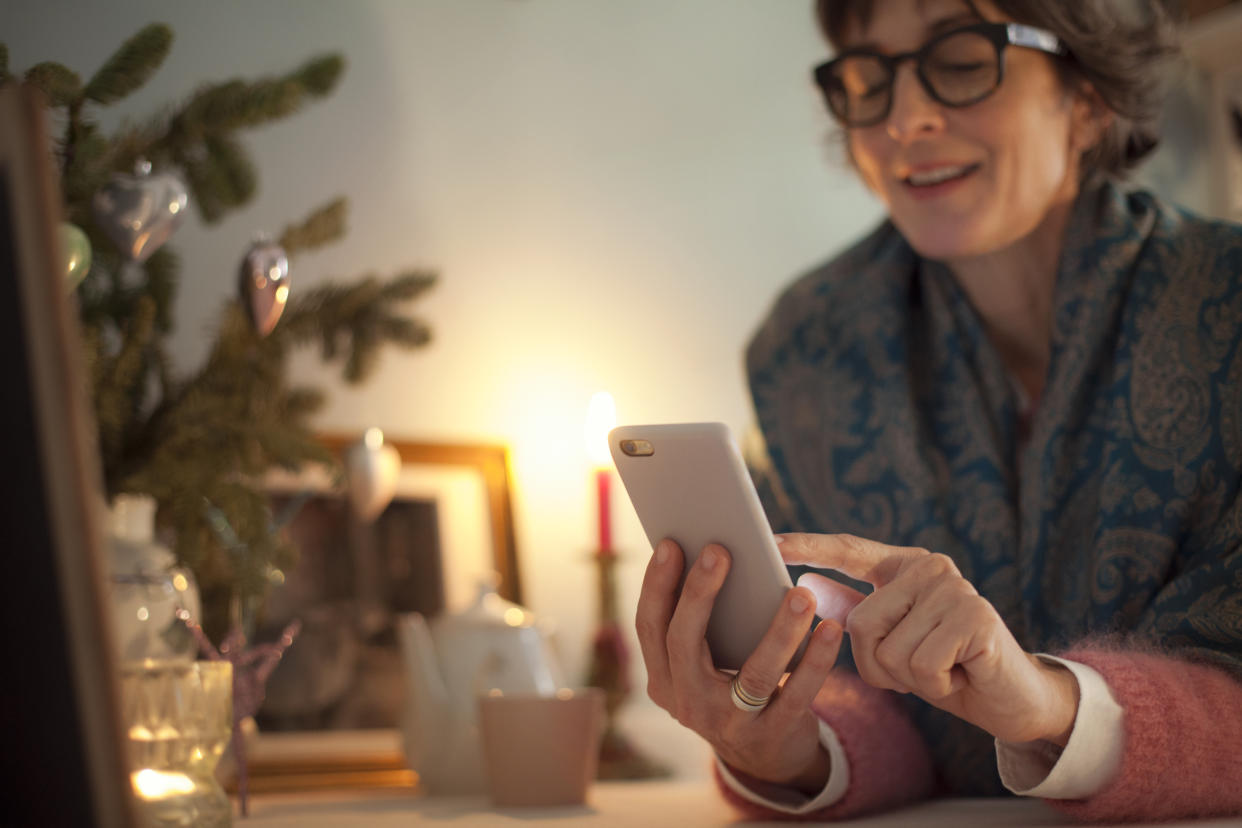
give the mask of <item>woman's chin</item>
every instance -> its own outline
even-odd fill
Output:
[[[980,255],[986,251],[986,247],[962,231],[960,224],[949,227],[926,227],[912,230],[898,226],[899,230],[917,254],[923,258],[939,261],[953,261]]]

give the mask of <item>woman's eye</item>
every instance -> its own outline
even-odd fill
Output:
[[[859,97],[864,100],[874,100],[881,97],[886,94],[887,86],[888,85],[882,84],[867,87]]]
[[[972,62],[970,63],[938,63],[933,69],[938,72],[944,72],[958,74],[965,74],[976,73],[984,70],[987,66],[982,62]]]

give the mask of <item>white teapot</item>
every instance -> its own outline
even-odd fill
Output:
[[[404,748],[409,766],[419,774],[422,786],[432,794],[480,793],[488,789],[477,719],[477,698],[495,688],[507,693],[553,695],[562,684],[562,674],[548,637],[530,612],[495,594],[495,577],[480,584],[476,602],[461,613],[433,618],[429,624],[418,612],[400,617],[398,624],[399,640],[406,673],[407,696],[402,725]]]

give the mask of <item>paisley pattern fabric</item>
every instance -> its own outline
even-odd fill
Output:
[[[1242,227],[1192,217],[1144,193],[1126,193],[1110,182],[1083,187],[1070,219],[1055,288],[1051,359],[1045,390],[1021,434],[1017,391],[974,310],[945,266],[918,258],[890,223],[785,291],[746,353],[752,396],[768,455],[758,481],[776,531],[845,532],[893,545],[922,547],[950,555],[1029,652],[1058,652],[1086,638],[1107,636],[1224,666],[1242,679]],[[927,741],[947,793],[1003,796],[990,735],[911,697],[910,712]]]

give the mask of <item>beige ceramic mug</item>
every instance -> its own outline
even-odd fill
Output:
[[[496,690],[479,699],[479,717],[484,755],[493,802],[499,806],[543,806],[583,804],[589,784],[596,775],[600,740],[604,723],[604,690],[592,687],[575,690],[559,690],[555,696],[540,696],[531,694],[505,695]]]

